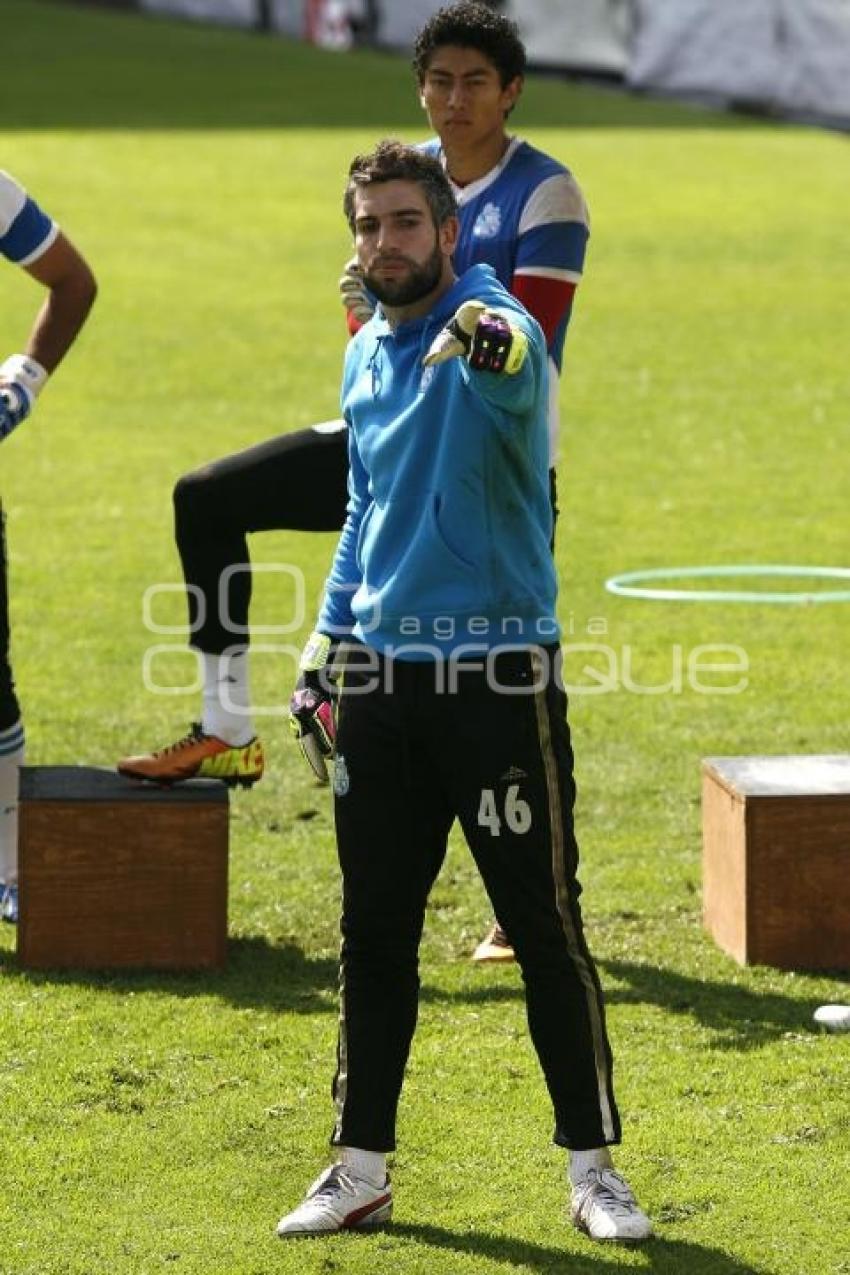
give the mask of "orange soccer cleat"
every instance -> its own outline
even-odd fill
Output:
[[[119,760],[117,767],[119,773],[128,777],[147,780],[166,785],[194,778],[216,778],[231,786],[238,784],[248,788],[262,777],[264,766],[263,745],[257,736],[242,746],[235,747],[215,736],[204,734],[199,723],[193,723],[188,734],[173,744],[151,753],[126,757]]]

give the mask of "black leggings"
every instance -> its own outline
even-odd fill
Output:
[[[10,630],[9,625],[7,567],[5,532],[5,516],[0,505],[0,731],[6,730],[20,719],[20,710],[15,691],[14,681],[10,661]]]
[[[240,639],[237,634],[247,626],[251,592],[251,570],[231,574],[221,599],[218,584],[227,567],[250,563],[246,533],[265,530],[340,531],[346,517],[348,464],[347,431],[342,421],[285,434],[207,465],[180,478],[174,490],[175,536],[189,593],[188,602],[192,644],[208,654],[219,654]],[[204,597],[203,615],[198,625],[198,594]]]
[[[211,463],[180,478],[174,489],[175,535],[188,591],[189,620],[193,645],[208,654],[219,654],[236,642],[245,640],[251,595],[251,570],[230,574],[220,596],[220,582],[227,567],[250,563],[246,533],[267,530],[328,531],[341,530],[346,517],[348,464],[347,430],[342,420],[285,434]],[[549,472],[553,514],[557,518],[554,469]],[[199,617],[198,598],[204,598],[203,614]]]

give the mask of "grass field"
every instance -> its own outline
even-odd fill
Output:
[[[626,1139],[617,1159],[658,1224],[658,1238],[643,1251],[599,1250],[565,1225],[562,1158],[549,1143],[551,1116],[528,1041],[518,971],[471,968],[467,960],[489,911],[459,838],[434,893],[423,948],[423,1004],[401,1114],[395,1225],[384,1235],[281,1246],[272,1227],[322,1164],[330,1125],[329,1085],[335,1039],[338,888],[328,796],[311,784],[279,715],[262,722],[271,767],[261,786],[232,800],[230,961],[221,976],[27,975],[16,968],[13,932],[0,935],[0,1272],[4,1275],[265,1275],[269,1272],[608,1275],[628,1269],[673,1275],[831,1275],[850,1272],[847,1213],[849,1039],[814,1035],[810,1015],[820,1001],[849,996],[848,979],[738,967],[701,931],[699,764],[704,755],[848,751],[847,605],[652,604],[607,596],[602,583],[615,571],[711,562],[848,566],[848,370],[850,156],[846,137],[697,111],[547,79],[530,81],[515,126],[576,170],[592,206],[592,245],[568,346],[558,559],[572,698],[587,927],[607,991]],[[111,765],[121,752],[174,738],[197,709],[194,695],[149,695],[140,680],[146,646],[140,601],[149,584],[179,580],[169,499],[175,477],[200,461],[335,414],[344,330],[334,284],[349,247],[339,203],[348,158],[383,134],[425,136],[404,59],[362,53],[348,59],[256,37],[28,0],[4,0],[0,158],[57,216],[94,265],[102,289],[90,325],[25,428],[2,447],[2,493],[8,517],[15,661],[32,762]],[[674,659],[704,644],[737,645],[747,654],[748,686],[739,694],[628,690],[623,667],[645,688],[670,683]],[[307,633],[334,537],[275,534],[254,538],[256,561],[299,565],[308,581]],[[0,354],[21,347],[39,296],[21,271],[2,271]],[[257,653],[253,681],[262,705],[286,704],[292,662]],[[252,618],[265,625],[292,611],[285,580],[259,575]],[[156,666],[161,680],[187,681],[189,660],[177,654]],[[183,612],[177,596],[158,603],[157,619],[178,623]]]

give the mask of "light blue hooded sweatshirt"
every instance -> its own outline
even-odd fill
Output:
[[[380,311],[355,336],[347,348],[341,394],[342,412],[349,425],[349,509],[327,584],[317,628],[336,637],[351,636],[390,657],[419,660],[457,657],[502,647],[555,643],[561,634],[555,617],[556,579],[549,544],[553,526],[548,476],[547,361],[545,338],[538,324],[497,279],[491,266],[475,265],[453,283],[427,316],[391,328]],[[474,298],[501,312],[529,337],[528,356],[515,375],[473,371],[462,357],[425,369],[422,361],[433,339],[464,302]]]

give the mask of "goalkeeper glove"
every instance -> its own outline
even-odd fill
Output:
[[[352,258],[346,264],[338,285],[342,303],[360,326],[370,321],[375,311],[375,303],[365,284],[360,266],[356,258]]]
[[[31,409],[31,399],[24,387],[14,383],[0,385],[0,439],[4,439],[28,416]]]
[[[304,649],[299,664],[300,674],[290,701],[289,712],[290,729],[311,769],[320,783],[327,784],[328,778],[326,759],[333,756],[335,747],[334,690],[331,674],[332,641],[329,636],[313,632]]]
[[[36,397],[47,379],[48,373],[36,360],[24,355],[15,355],[6,359],[0,367],[0,441],[8,436],[30,413]]]
[[[481,301],[471,300],[462,304],[448,324],[433,341],[423,361],[425,366],[437,364],[458,356],[464,356],[473,370],[515,375],[523,365],[528,351],[528,338],[521,329],[513,325],[501,314],[486,307]]]

